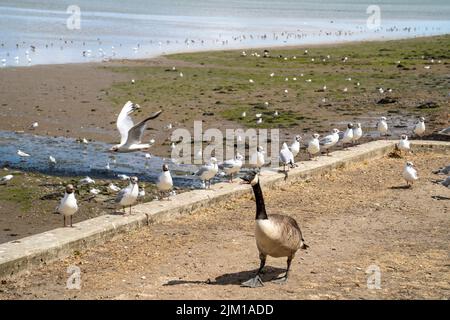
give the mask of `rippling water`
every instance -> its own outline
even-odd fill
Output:
[[[138,58],[154,56],[163,53],[198,50],[291,44],[304,44],[377,38],[386,37],[390,38],[450,33],[450,0],[392,0],[376,1],[380,8],[381,26],[376,30],[367,29],[366,19],[370,16],[365,12],[374,1],[356,0],[281,0],[277,1],[245,0],[136,0],[124,1],[86,0],[68,1],[44,0],[39,2],[30,0],[0,0],[0,66],[93,61],[114,58]],[[71,4],[80,7],[80,29],[67,29],[67,20],[71,16],[66,11]]]
[[[79,176],[85,176],[116,179],[118,174],[137,175],[140,180],[155,182],[163,163],[169,163],[174,180],[177,186],[191,186],[200,182],[191,175],[197,168],[193,165],[178,165],[167,159],[154,156],[147,160],[143,152],[120,154],[111,154],[108,150],[111,146],[101,142],[92,142],[88,144],[79,143],[74,139],[62,137],[51,137],[0,131],[0,165],[27,171],[39,172],[52,175]],[[21,157],[17,155],[17,149],[29,153],[31,157]],[[56,165],[51,165],[48,160],[50,155],[56,159]],[[110,166],[110,170],[105,169],[108,162]]]

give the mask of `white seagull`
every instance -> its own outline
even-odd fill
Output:
[[[286,165],[288,165],[292,168],[293,168],[297,165],[295,165],[293,153],[290,151],[286,143],[283,143],[282,147],[280,151],[279,157],[280,161],[283,165],[284,172],[287,172],[286,167]]]
[[[92,179],[88,176],[84,178],[79,181],[79,182],[81,185],[90,184],[95,184],[95,180]]]
[[[358,123],[356,124],[356,128],[353,128],[353,141],[352,139],[353,144],[361,138],[363,134],[362,130],[361,125],[362,124]]]
[[[37,122],[33,122],[29,127],[30,130],[33,130],[39,126],[39,123]]]
[[[0,179],[0,185],[4,185],[13,178],[13,175],[7,175],[1,178]]]
[[[312,156],[320,152],[320,144],[319,139],[320,135],[314,132],[313,137],[308,143],[307,150],[307,151],[311,160]]]
[[[117,127],[120,133],[121,137],[120,144],[113,146],[109,151],[116,152],[129,152],[138,151],[150,148],[151,144],[141,144],[142,139],[146,126],[147,121],[157,118],[161,114],[161,110],[159,111],[135,125],[134,125],[133,121],[130,116],[133,112],[140,108],[140,106],[129,101],[124,105],[117,119]]]
[[[425,119],[424,117],[420,117],[418,121],[415,125],[414,129],[414,133],[418,136],[422,136],[424,134],[425,130]]]
[[[256,152],[253,153],[250,158],[250,165],[255,167],[261,170],[261,167],[265,164],[264,149],[262,146],[258,146]]]
[[[64,227],[66,227],[66,218],[69,217],[70,219],[70,227],[72,227],[72,218],[74,214],[78,211],[78,207],[74,192],[74,188],[72,184],[68,184],[66,187],[65,194],[63,198],[61,199],[60,204],[56,207],[56,211],[64,216]]]
[[[300,143],[302,139],[300,135],[296,135],[294,139],[294,141],[289,148],[293,155],[294,159],[300,151],[300,147],[301,147]]]
[[[377,129],[380,134],[380,136],[383,135],[387,135],[388,129],[388,125],[386,121],[386,117],[381,117],[378,123],[377,124]]]
[[[111,192],[115,192],[113,193],[120,191],[120,188],[112,183],[111,183],[107,186],[107,190]]]
[[[339,140],[339,130],[337,129],[333,129],[331,134],[326,136],[319,141],[321,147],[326,150],[326,154],[329,155],[329,148],[330,148],[336,144]]]
[[[230,183],[233,182],[233,174],[235,174],[239,172],[243,164],[244,157],[241,154],[237,153],[234,159],[227,160],[220,164],[218,165],[219,169],[223,170],[226,174],[230,176]]]
[[[130,178],[130,182],[128,186],[120,191],[117,195],[115,202],[120,205],[123,209],[125,214],[125,207],[129,206],[130,210],[129,211],[131,215],[131,207],[137,200],[139,193],[138,178],[134,176]]]
[[[18,150],[17,153],[20,157],[30,157],[30,155],[20,150]]]
[[[55,165],[56,163],[56,159],[52,156],[50,154],[49,158],[49,162],[51,165]]]
[[[169,198],[170,192],[173,186],[173,182],[172,177],[167,164],[163,164],[162,168],[162,172],[160,173],[156,186],[163,196],[165,192],[169,192],[167,196],[168,200]],[[163,198],[162,196],[161,199]]]
[[[398,149],[402,152],[405,151],[407,154],[410,150],[410,143],[408,139],[407,135],[403,134],[402,136],[401,134],[401,138],[398,144],[397,145]]]
[[[205,188],[206,186],[206,182],[207,182],[210,189],[211,185],[211,181],[218,172],[217,158],[213,157],[212,156],[209,163],[204,165],[196,172],[195,173],[196,176],[200,177],[201,181],[205,183]]]
[[[417,181],[418,179],[417,171],[416,171],[412,162],[407,162],[404,168],[403,173],[403,177],[406,181],[408,187],[412,185],[416,179]]]
[[[345,144],[351,143],[353,139],[353,125],[352,123],[348,123],[346,131],[340,134],[340,139],[342,143],[343,148],[345,148]]]

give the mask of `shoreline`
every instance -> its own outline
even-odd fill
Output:
[[[271,45],[260,45],[240,46],[224,48],[214,48],[186,50],[185,49],[171,52],[165,52],[138,58],[115,58],[104,61],[69,62],[61,63],[52,63],[34,64],[30,66],[17,66],[13,65],[4,67],[0,69],[23,69],[37,67],[64,66],[68,65],[72,66],[81,65],[98,65],[102,66],[112,64],[121,64],[127,62],[145,62],[169,57],[174,55],[198,53],[198,54],[211,52],[212,53],[228,51],[251,50],[259,50],[263,49],[272,50],[290,50],[310,48],[330,47],[348,44],[375,43],[389,41],[396,41],[416,39],[423,39],[450,35],[450,33],[438,33],[440,34],[426,35],[396,36],[388,37],[383,36],[380,38],[368,38],[344,40],[339,40],[327,42],[313,42],[301,44]]]

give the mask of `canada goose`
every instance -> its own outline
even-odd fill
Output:
[[[415,124],[414,131],[415,134],[420,137],[424,134],[425,130],[425,118],[421,117],[420,117],[418,122]]]
[[[263,283],[259,275],[264,267],[268,255],[276,258],[281,257],[287,257],[287,267],[285,276],[275,280],[277,283],[283,283],[287,281],[289,271],[291,263],[298,249],[307,249],[308,247],[305,243],[300,228],[295,219],[288,216],[276,214],[267,215],[262,192],[257,172],[252,170],[247,175],[243,177],[243,183],[247,183],[251,184],[255,196],[256,206],[256,219],[255,234],[256,242],[259,252],[260,262],[260,266],[255,277],[243,283],[242,286],[253,288],[263,286]]]
[[[72,227],[72,217],[78,210],[77,200],[76,200],[74,192],[74,188],[72,184],[68,184],[66,187],[65,194],[60,203],[56,208],[56,211],[64,216],[64,227],[66,227],[66,218],[70,216],[70,227]]]

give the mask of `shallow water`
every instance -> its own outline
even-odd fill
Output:
[[[335,0],[286,0],[272,1],[250,0],[179,0],[175,1],[155,0],[106,1],[94,0],[63,1],[49,0],[37,1],[27,0],[0,0],[0,60],[0,66],[23,66],[39,64],[97,61],[113,58],[136,58],[151,57],[164,53],[219,49],[284,45],[323,43],[367,39],[396,38],[450,33],[450,2],[446,0],[391,0],[387,1]],[[369,15],[366,11],[371,4],[379,4],[381,24],[377,29],[369,29],[366,24]],[[80,7],[80,29],[67,28],[67,20],[71,15],[65,11],[72,3]]]
[[[111,146],[101,142],[91,142],[87,144],[82,144],[71,138],[39,136],[30,134],[0,131],[0,165],[25,171],[30,171],[59,176],[89,176],[93,178],[116,179],[118,174],[134,175],[138,176],[140,180],[154,182],[159,174],[163,163],[168,163],[174,180],[174,184],[181,187],[190,187],[200,183],[190,174],[197,169],[194,165],[184,165],[174,164],[171,160],[153,156],[149,159],[145,159],[145,153],[141,152],[121,154],[111,154],[108,150]],[[31,157],[20,157],[17,153],[17,149],[29,153]],[[50,154],[56,159],[56,165],[50,164],[49,159]],[[108,162],[110,166],[110,170],[105,169]]]

